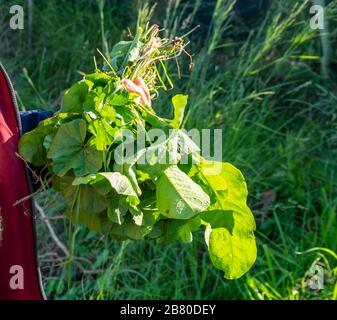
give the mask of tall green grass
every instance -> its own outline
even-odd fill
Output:
[[[311,1],[272,0],[264,15],[256,12],[255,23],[247,25],[240,15],[235,1],[227,0],[204,1],[192,0],[188,1],[159,1],[152,20],[164,27],[167,34],[183,34],[197,25],[202,26],[189,36],[194,68],[189,71],[187,55],[180,63],[180,80],[175,63],[167,66],[176,85],[173,91],[163,94],[154,105],[165,115],[171,94],[182,91],[190,96],[185,128],[223,128],[223,159],[237,165],[245,174],[250,193],[249,202],[257,221],[258,260],[251,271],[238,281],[227,281],[211,266],[201,234],[196,235],[197,240],[191,245],[177,243],[165,246],[142,242],[130,242],[118,243],[107,237],[90,232],[80,226],[76,231],[75,266],[69,289],[67,283],[67,268],[62,252],[50,237],[43,221],[38,221],[39,249],[46,293],[50,298],[63,299],[320,299],[337,299],[337,261],[333,253],[337,251],[337,164],[337,112],[336,77],[332,71],[336,64],[336,56],[331,55],[328,79],[320,61],[328,45],[334,53],[337,39],[337,6],[332,2],[324,9],[330,33],[322,39],[322,33],[310,29],[309,25]],[[121,31],[136,24],[136,11],[133,1],[125,1],[122,8],[116,1],[50,1],[46,4],[34,2],[31,47],[29,47],[28,30],[20,32],[8,31],[3,21],[0,39],[2,44],[0,56],[14,78],[22,108],[50,108],[61,92],[84,72],[91,71],[96,48],[105,51],[121,38]],[[60,216],[64,209],[60,196],[48,191],[37,199],[49,216]],[[314,291],[308,284],[316,265],[324,269],[324,289]],[[66,242],[67,222],[63,219],[49,220],[62,241]]]

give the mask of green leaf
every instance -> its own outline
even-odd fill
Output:
[[[166,225],[165,227],[164,222],[163,220],[159,220],[158,222],[153,225],[151,231],[147,236],[150,239],[158,239],[159,241],[163,241],[164,230],[165,232],[166,228]]]
[[[45,136],[43,142],[43,146],[45,150],[49,150],[51,144],[53,139],[54,139],[56,129],[55,131],[54,129],[54,131],[50,133]]]
[[[107,97],[106,102],[112,106],[122,106],[126,105],[129,101],[129,94],[127,91],[123,90],[118,90],[120,91],[115,91],[110,95]]]
[[[189,243],[193,241],[193,235],[192,233],[198,230],[201,224],[201,220],[199,216],[196,216],[189,220],[174,220],[176,219],[166,221],[165,231],[160,240],[166,243],[170,243],[175,241],[180,240],[186,243]]]
[[[202,218],[206,221],[210,223],[215,227],[228,227],[228,219],[223,219],[223,225],[218,218],[219,215],[223,217],[228,216],[232,217],[233,225],[228,229],[231,233],[234,226],[235,216],[242,216],[244,220],[244,225],[241,226],[245,232],[250,232],[254,231],[256,227],[253,215],[247,204],[247,200],[248,192],[246,183],[241,171],[236,168],[232,165],[227,163],[203,160],[197,165],[200,175],[201,180],[205,183],[212,198],[212,203],[205,213],[203,213]]]
[[[81,177],[75,177],[72,182],[72,185],[75,186],[81,185],[84,184],[89,184],[94,181],[96,180],[96,174],[89,174],[89,175]]]
[[[101,195],[107,196],[107,195],[112,193],[113,191],[111,184],[108,179],[106,179],[103,175],[97,174],[88,174],[90,175],[79,177],[75,177],[72,182],[72,185],[75,186],[83,184],[86,184],[91,186],[96,190],[94,191],[98,193]]]
[[[94,137],[90,140],[91,144],[95,146],[97,150],[102,151],[106,150],[113,142],[114,141],[114,137],[118,131],[118,129],[110,126],[105,119],[95,119],[97,120],[90,121],[88,127],[88,131],[93,134]]]
[[[102,172],[98,174],[100,175],[107,179],[110,183],[112,188],[119,194],[129,196],[137,197],[137,195],[129,179],[124,175],[119,172]]]
[[[186,107],[188,99],[188,95],[177,94],[172,98],[172,102],[174,109],[174,118],[171,122],[171,125],[175,128],[180,128],[181,125],[183,120],[185,107]]]
[[[80,211],[78,215],[73,211],[67,210],[67,215],[70,220],[71,218],[71,220],[73,224],[82,225],[86,226],[89,230],[97,232],[108,232],[111,226],[110,222],[107,218],[106,210],[103,211],[98,213],[89,213],[82,211]]]
[[[87,94],[83,103],[83,108],[81,103],[81,108],[86,112],[95,112],[100,113],[101,110],[104,104],[105,94],[102,88],[98,87],[91,91]]]
[[[82,112],[82,106],[86,99],[88,93],[92,87],[93,86],[93,82],[87,80],[83,80],[79,82],[70,87],[65,93],[61,103],[61,112]]]
[[[124,221],[122,225],[118,224],[113,224],[113,225],[110,231],[111,235],[116,238],[120,240],[130,239],[135,240],[143,240],[151,231],[152,230],[152,226],[146,225],[137,225],[135,224],[133,219],[134,218],[129,215],[124,216]]]
[[[83,176],[91,173],[95,173],[102,167],[102,156],[101,152],[97,151],[95,147],[87,143],[85,143],[87,131],[87,127],[85,121],[81,119],[77,119],[68,123],[61,125],[57,132],[48,152],[47,157],[53,160],[52,164],[54,173],[60,176],[64,176],[69,170],[73,169],[76,176]]]
[[[175,164],[179,164],[179,162],[184,156],[188,162],[188,155],[199,151],[198,147],[182,130],[178,129],[170,129],[168,132],[168,137],[164,136],[149,145],[147,148],[143,149],[144,156],[147,160],[142,163],[137,163],[137,169],[142,171],[144,173],[148,174],[151,179],[155,182],[168,167]]]
[[[256,259],[257,250],[254,236],[251,234],[248,236],[243,236],[236,232],[232,234],[225,228],[214,228],[210,233],[208,243],[208,247],[211,260],[214,266],[224,272],[227,279],[238,279],[250,269],[254,263]]]
[[[121,195],[116,195],[111,198],[108,199],[108,217],[110,221],[117,224],[122,225],[124,221],[124,217],[127,212],[127,207],[125,207],[122,203],[121,199]]]
[[[168,130],[170,127],[168,123],[171,120],[166,120],[156,115],[156,114],[145,108],[140,105],[137,107],[141,109],[141,117],[148,123],[155,128],[164,129]]]
[[[102,176],[97,174],[96,176],[95,174],[95,179],[91,181],[90,180],[90,185],[94,188],[96,192],[102,195],[107,196],[112,193],[112,188],[110,183],[106,178]]]
[[[74,119],[78,115],[71,113],[58,113],[52,117],[47,119],[43,121],[33,130],[23,135],[20,140],[19,145],[19,151],[22,156],[26,161],[31,163],[35,166],[41,166],[46,164],[47,160],[46,153],[48,149],[55,134],[56,129],[63,123]]]
[[[157,182],[156,187],[157,206],[161,214],[172,219],[189,219],[203,211],[209,206],[210,202],[209,196],[203,191],[201,187],[194,182],[184,173],[175,166],[172,166],[165,170]]]
[[[122,148],[123,144],[126,146],[123,141],[119,146],[119,150],[115,149],[115,151],[114,155],[120,159],[114,163],[114,171],[119,172],[123,174],[128,178],[137,194],[139,197],[142,193],[137,180],[136,171],[136,170],[135,166],[137,162],[144,153],[147,150],[144,148],[138,151],[134,154],[132,154],[128,157],[125,157],[124,153],[124,149]]]
[[[138,207],[140,201],[134,188],[133,185],[127,176],[124,175],[119,172],[103,172],[97,174],[96,179],[89,182],[100,194],[108,195],[106,194],[113,192],[113,196],[119,195],[122,196],[118,198],[118,206],[126,208],[135,216],[139,216],[141,213]],[[113,216],[115,216],[111,210],[114,210],[116,213],[117,208],[113,207],[110,202],[110,211],[107,212],[111,221]],[[107,190],[107,186],[102,183],[101,178],[109,182],[110,190]]]
[[[128,221],[123,224],[121,229],[124,234],[128,239],[137,240],[143,240],[146,235],[151,231],[151,228],[150,227],[138,226],[132,221]]]
[[[139,58],[139,52],[141,44],[140,42],[134,40],[132,41],[121,41],[116,44],[112,49],[110,55],[112,58],[110,62],[113,68],[120,74],[124,67],[129,63],[131,63],[135,61]]]
[[[87,80],[93,83],[94,83],[95,86],[104,86],[108,84],[111,79],[111,75],[110,77],[107,73],[101,72],[95,72],[97,73],[93,73],[85,75],[85,80]]]
[[[105,121],[105,123],[110,124],[115,122],[116,120],[116,113],[115,109],[110,106],[111,105],[105,104],[104,104],[100,111],[100,115]]]
[[[21,137],[19,144],[19,152],[24,159],[32,164],[37,167],[44,165],[47,161],[46,154],[46,150],[43,144],[46,136],[53,132],[54,128],[53,126],[47,126],[42,123],[32,131],[25,134]]]
[[[116,114],[117,120],[118,118],[121,122],[121,125],[131,125],[134,121],[134,114],[131,106],[125,105],[117,106],[117,105],[113,108],[115,108]]]
[[[125,57],[125,56],[129,50],[132,43],[132,41],[121,41],[117,43],[116,43],[112,49],[110,55],[112,58],[110,62],[112,66],[115,70],[119,70],[122,64]]]
[[[74,224],[82,224],[95,231],[100,232],[106,231],[109,227],[106,211],[107,206],[105,198],[101,195],[95,192],[94,188],[85,184],[79,184],[73,185],[74,177],[71,173],[63,177],[56,176],[53,180],[53,186],[55,190],[61,193],[64,198],[67,205],[67,214],[68,216]]]
[[[209,225],[206,234],[210,256],[214,265],[225,272],[225,278],[230,279],[235,279],[240,277],[251,268],[255,261],[256,257],[256,246],[254,234],[255,226],[254,218],[246,202],[248,193],[246,184],[242,173],[236,168],[228,163],[224,163],[209,161],[202,159],[200,164],[197,165],[198,173],[195,174],[194,178],[198,177],[208,191],[211,196],[212,202],[209,208],[204,212],[199,215],[205,223]]]

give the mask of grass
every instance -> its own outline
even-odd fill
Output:
[[[73,270],[70,287],[67,282],[67,266],[62,258],[63,254],[51,238],[43,221],[38,220],[39,251],[45,289],[48,296],[55,299],[337,299],[337,260],[333,253],[337,251],[337,164],[337,96],[336,75],[332,72],[337,63],[336,56],[330,55],[322,65],[320,57],[337,49],[337,6],[331,1],[325,10],[325,18],[329,26],[329,35],[309,29],[309,1],[297,2],[286,0],[259,1],[259,11],[249,13],[254,19],[244,20],[237,4],[228,0],[207,1],[192,0],[184,1],[159,1],[153,20],[172,34],[182,34],[198,24],[202,26],[190,36],[194,67],[190,72],[188,57],[180,65],[181,79],[173,62],[168,68],[177,87],[167,95],[163,94],[155,105],[165,106],[173,92],[185,92],[191,96],[185,122],[185,128],[223,128],[223,158],[241,169],[245,174],[250,193],[249,202],[257,221],[258,260],[251,271],[238,281],[227,281],[211,265],[200,233],[196,235],[196,241],[191,245],[177,243],[165,246],[141,242],[118,243],[107,237],[90,232],[81,227],[76,229],[76,266]],[[93,54],[100,61],[95,48],[105,51],[121,38],[126,38],[126,27],[135,25],[136,9],[132,1],[125,1],[122,8],[116,1],[52,1],[45,4],[34,2],[32,30],[18,31],[8,31],[7,15],[0,15],[0,40],[2,44],[0,58],[13,77],[22,109],[41,108],[55,108],[61,92],[93,67]],[[59,219],[50,220],[61,241],[67,242],[67,222],[60,216],[65,208],[59,196],[50,191],[37,198],[48,214]],[[316,268],[324,270],[324,287],[320,290],[311,289],[309,285]],[[0,12],[8,12],[9,1],[0,4]],[[167,114],[166,108],[161,108],[160,113]]]

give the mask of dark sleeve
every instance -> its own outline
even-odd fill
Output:
[[[21,121],[22,127],[22,132],[23,134],[28,132],[32,130],[42,121],[54,115],[52,111],[36,110],[32,110],[30,111],[21,111],[20,114]]]

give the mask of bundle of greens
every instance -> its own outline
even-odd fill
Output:
[[[152,95],[158,94],[158,88],[165,86],[165,82],[170,83],[163,61],[176,57],[185,50],[184,38],[161,39],[156,25],[139,30],[133,40],[120,42],[115,45],[102,70],[96,69],[94,73],[85,75],[83,79],[68,89],[63,98],[60,111],[21,138],[19,149],[22,156],[27,162],[47,172],[45,181],[52,181],[53,188],[62,194],[66,202],[70,228],[74,224],[84,224],[91,230],[109,234],[118,240],[154,240],[164,243],[180,240],[188,243],[193,240],[192,234],[201,227],[205,227],[205,239],[213,266],[224,271],[226,279],[237,279],[250,269],[256,258],[256,247],[254,235],[255,223],[253,216],[246,203],[248,193],[244,178],[240,171],[230,164],[206,160],[201,156],[199,148],[181,128],[187,96],[178,94],[172,98],[174,119],[165,119],[158,116],[151,106],[140,103],[137,94],[127,92],[123,79],[135,80],[138,76],[144,80]],[[160,77],[158,66],[164,70],[164,78]],[[153,133],[159,131],[164,133],[164,137]],[[136,146],[136,152],[127,152]]]

